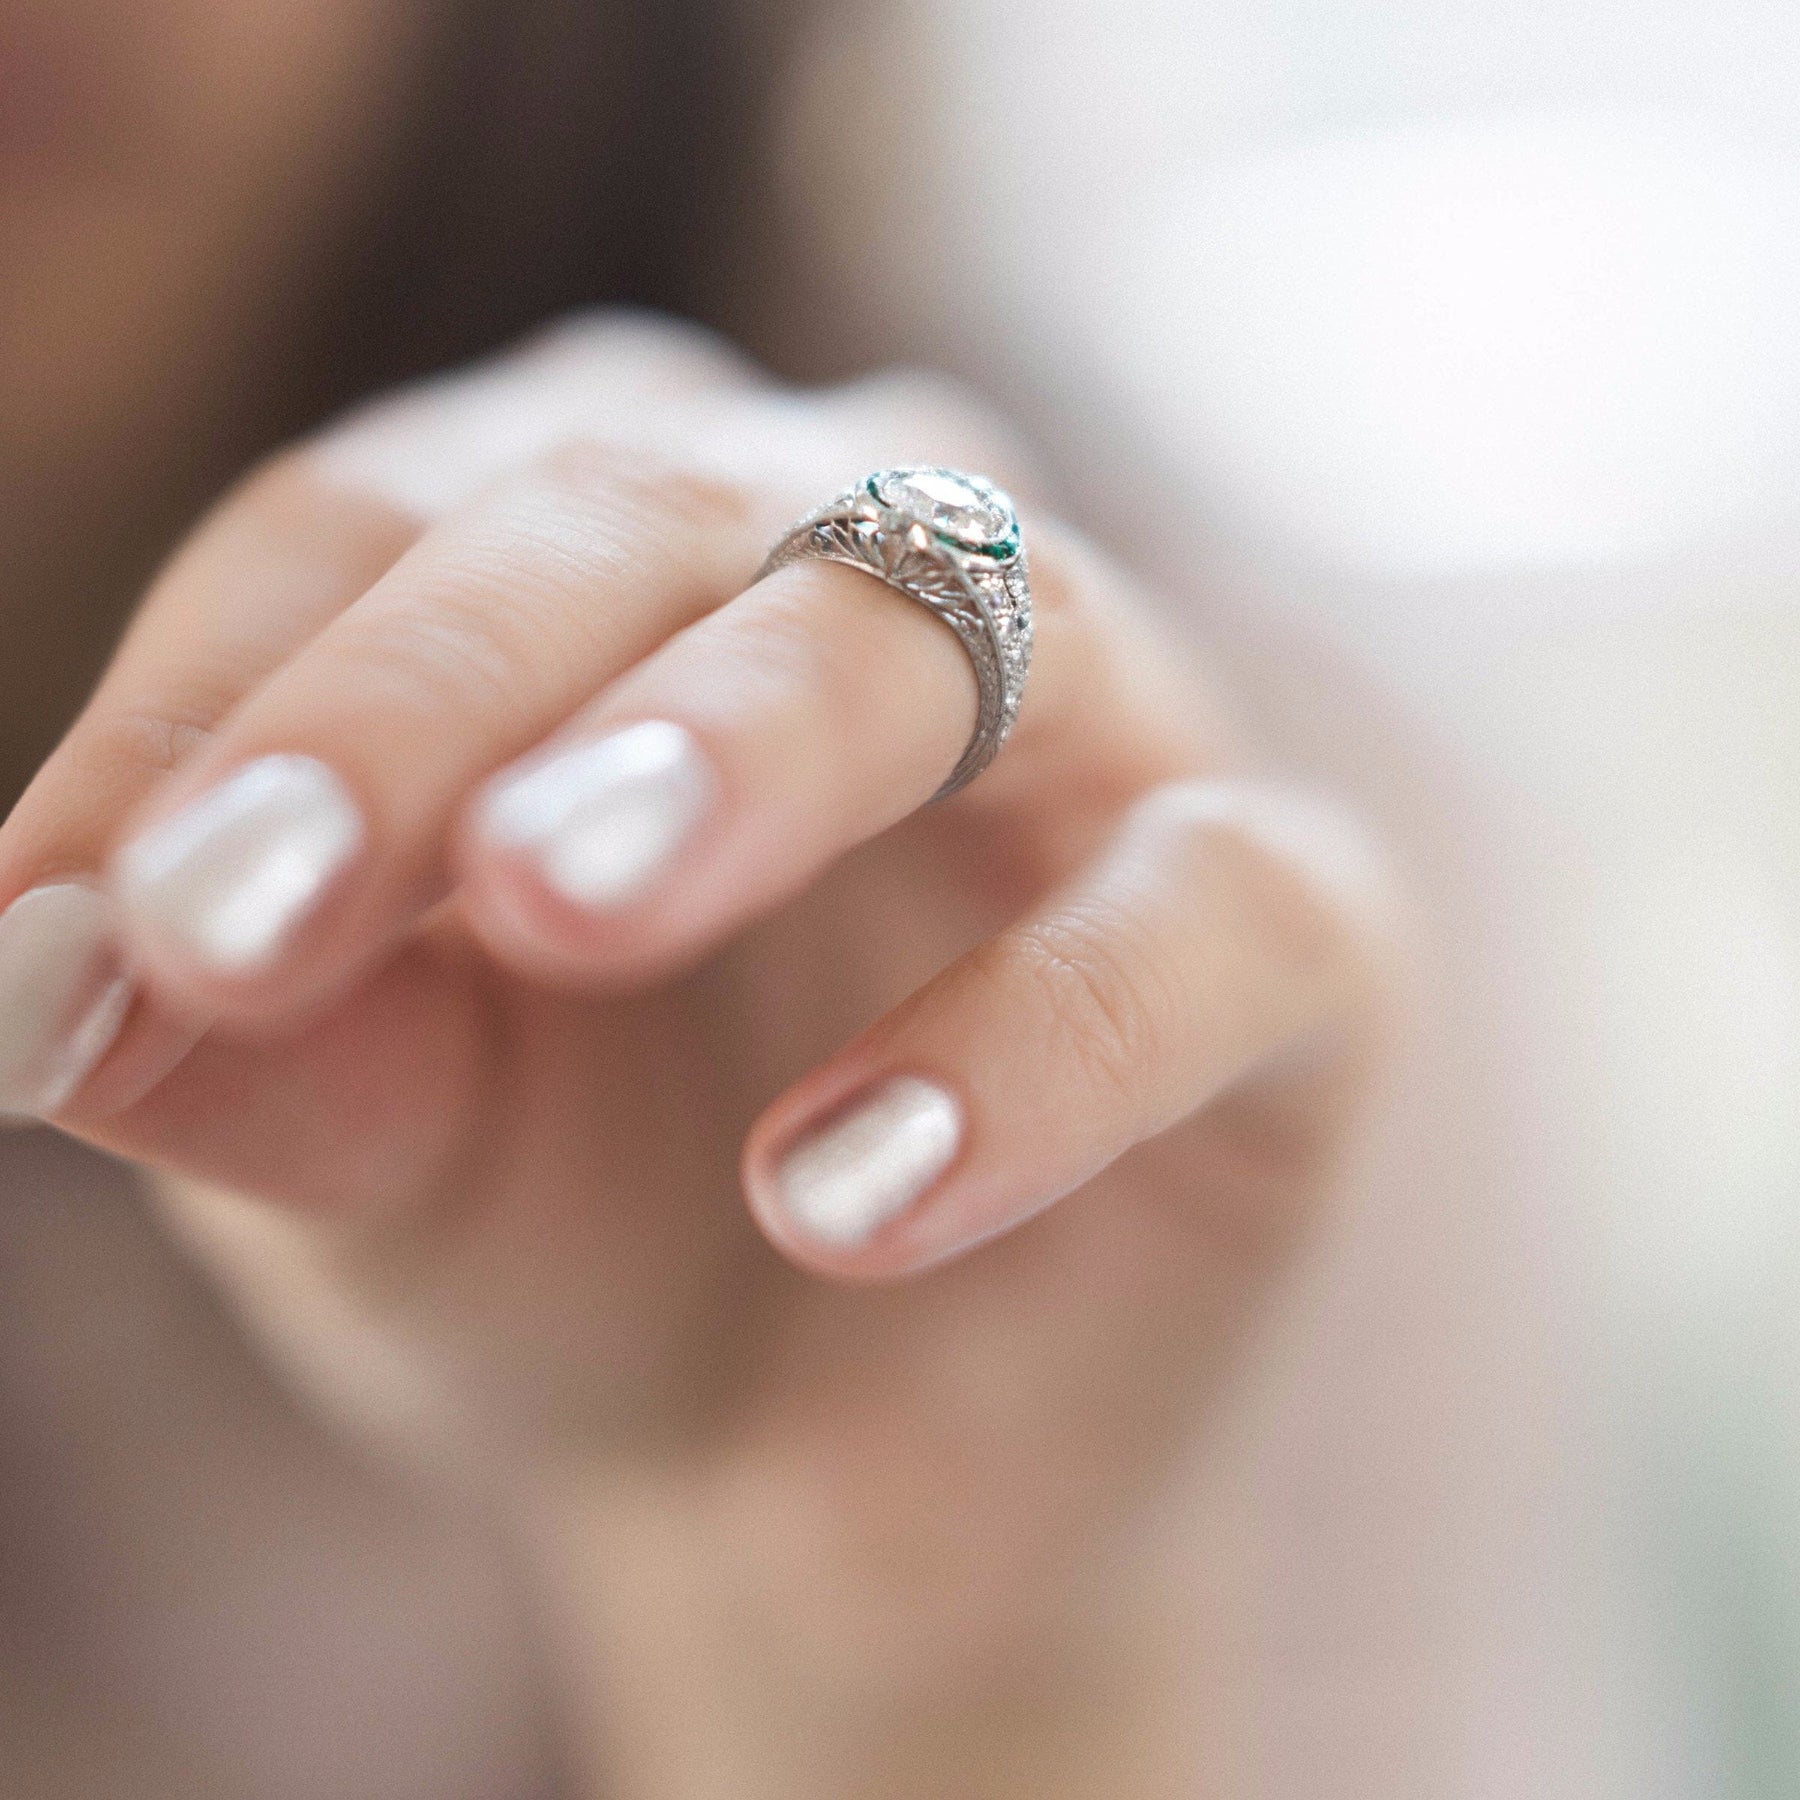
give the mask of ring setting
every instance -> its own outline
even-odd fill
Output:
[[[935,797],[944,798],[965,786],[992,763],[1016,722],[1029,671],[1033,628],[1028,565],[1015,506],[1002,490],[982,477],[937,466],[904,466],[877,471],[795,524],[771,552],[760,575],[812,558],[863,569],[926,607],[955,631],[971,661],[978,688],[978,717],[969,744]]]

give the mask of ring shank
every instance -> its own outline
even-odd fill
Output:
[[[959,555],[918,523],[868,500],[866,485],[849,491],[792,528],[769,555],[757,579],[808,559],[830,561],[869,573],[930,611],[955,632],[970,660],[977,684],[978,718],[967,747],[933,799],[943,800],[966,786],[988,767],[1003,745],[1016,718],[1030,660],[1031,634],[1028,575],[1022,549],[1001,565]]]

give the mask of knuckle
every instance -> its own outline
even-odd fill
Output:
[[[988,409],[970,386],[940,371],[911,365],[892,365],[849,380],[838,390],[847,402],[872,412],[971,425],[988,420]]]
[[[1370,832],[1340,808],[1307,793],[1248,780],[1195,780],[1167,783],[1140,803],[1141,814],[1150,822],[1163,821],[1184,834],[1193,854],[1215,853],[1221,844],[1234,846],[1246,908],[1291,944],[1312,946],[1317,954],[1332,944],[1384,929],[1380,922],[1392,918],[1401,906],[1394,869]]]
[[[589,522],[596,517],[609,530],[627,529],[647,532],[672,549],[700,534],[743,531],[757,514],[755,499],[746,484],[715,471],[699,469],[646,448],[597,433],[578,433],[566,438],[544,455],[535,473],[568,497]]]
[[[665,409],[715,390],[742,389],[755,374],[741,355],[700,327],[646,313],[575,315],[491,357],[396,388],[358,404],[295,449],[309,464],[343,485],[371,490],[430,520],[458,510],[492,486],[555,457],[559,446],[573,438],[631,427],[649,402]]]
[[[1166,1005],[1156,975],[1128,950],[1126,937],[1100,907],[1092,906],[1036,922],[1023,933],[1020,949],[1022,965],[1034,987],[1055,1048],[1072,1056],[1089,1080],[1107,1094],[1133,1103],[1162,1059],[1167,1038]]]
[[[1266,971],[1299,1014],[1311,1016],[1383,1010],[1400,972],[1402,904],[1391,871],[1369,834],[1337,808],[1302,794],[1251,781],[1174,782],[1152,792],[1137,808],[1138,828],[1171,833],[1184,860],[1184,891],[1195,896],[1219,895],[1219,929],[1238,941],[1252,966]]]
[[[532,632],[526,622],[533,611],[547,609],[549,582],[521,575],[501,589],[472,571],[459,578],[439,580],[421,603],[383,609],[361,621],[344,646],[359,686],[371,703],[433,718],[500,715],[517,705],[530,678],[530,644],[541,643],[549,655],[558,641],[554,631]]]
[[[594,307],[569,312],[527,341],[527,349],[573,352],[602,365],[638,365],[691,379],[695,385],[742,381],[754,368],[747,357],[720,333],[695,321],[635,307]]]
[[[1077,531],[1056,519],[1037,517],[1029,521],[1033,610],[1041,617],[1073,617],[1082,613],[1081,598],[1111,592],[1115,584],[1107,580],[1103,557]]]
[[[1088,602],[1093,590],[1083,571],[1060,554],[1057,544],[1034,526],[1030,528],[1030,588],[1034,620],[1040,629],[1047,627],[1064,639],[1069,654],[1083,664],[1112,654],[1111,640],[1101,634],[1101,622]]]
[[[1116,658],[1122,646],[1153,632],[1155,656],[1167,662],[1170,646],[1155,621],[1155,609],[1140,582],[1088,536],[1059,516],[1035,513],[1026,521],[1034,612],[1040,621],[1049,620],[1059,632],[1078,633],[1082,652]]]
[[[1206,660],[1181,632],[1173,630],[1128,574],[1082,536],[1059,521],[1032,521],[1028,526],[1037,649],[1015,736],[1027,754],[1099,783],[1095,791],[1113,796],[1115,810],[1154,783],[1197,771],[1240,766],[1245,754],[1242,727]]]
[[[94,720],[87,753],[102,765],[158,777],[176,770],[213,736],[216,724],[230,703],[228,697],[198,689],[188,694],[167,696],[156,708],[130,707]]]
[[[1318,979],[1341,961],[1348,942],[1342,919],[1312,882],[1284,858],[1270,854],[1266,846],[1246,832],[1227,831],[1212,833],[1206,849],[1212,856],[1225,859],[1236,894],[1237,927],[1258,966],[1283,972],[1305,990],[1314,990]]]

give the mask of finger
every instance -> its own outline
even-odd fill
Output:
[[[244,695],[368,589],[416,542],[443,491],[477,491],[539,446],[557,443],[613,411],[658,406],[699,389],[748,383],[748,366],[711,333],[629,312],[570,320],[491,361],[374,403],[262,467],[221,500],[156,580],[90,703],[7,821],[0,847],[0,891],[15,868],[37,859],[41,870],[95,870],[124,810],[203,741]]]
[[[512,457],[567,433],[572,423],[660,406],[696,392],[749,385],[748,365],[707,334],[639,314],[575,320],[487,363],[374,403],[256,473],[218,505],[155,584],[95,696],[0,832],[0,910],[29,891],[32,903],[10,922],[0,917],[0,1111],[39,1113],[61,1102],[72,1079],[79,1087],[118,1039],[99,1080],[107,1106],[124,1107],[178,1057],[194,1036],[195,1020],[147,1002],[128,1007],[119,1033],[120,957],[109,910],[95,902],[93,885],[120,824],[173,769],[189,760],[242,698],[377,580],[413,543],[448,491],[475,491]]]
[[[111,864],[126,929],[139,964],[156,991],[229,1020],[281,1024],[340,990],[444,892],[443,839],[455,807],[479,778],[546,732],[603,683],[743,582],[769,526],[748,493],[604,444],[576,443],[433,528],[375,584],[257,689],[155,797]]]
[[[110,1069],[56,1112],[57,1125],[117,1155],[293,1209],[323,1222],[402,1218],[452,1182],[498,1127],[489,1033],[490,1009],[475,970],[423,937],[299,1031],[252,1045],[208,1034],[145,1092],[120,1105],[106,1091]]]
[[[891,1278],[931,1265],[1014,1226],[1091,1178],[1133,1145],[1155,1136],[1254,1076],[1328,1047],[1343,1051],[1372,1021],[1380,988],[1379,882],[1359,841],[1325,813],[1246,785],[1171,783],[1143,799],[1099,862],[1048,905],[959,962],[776,1103],[752,1130],[745,1153],[745,1189],[764,1232],[801,1264],[852,1278]]]
[[[242,707],[229,728],[158,797],[115,866],[133,949],[165,997],[246,1024],[280,1025],[339,991],[444,890],[443,841],[449,811],[476,780],[536,739],[672,631],[743,585],[769,541],[819,479],[804,464],[835,455],[838,427],[883,442],[892,422],[870,403],[743,394],[673,410],[685,421],[735,419],[708,456],[661,462],[650,452],[577,441],[433,529],[389,574]],[[756,460],[749,433],[772,450],[752,484],[733,471]],[[975,444],[982,428],[970,421],[956,441]]]
[[[242,696],[391,566],[419,534],[416,520],[379,499],[322,478],[305,455],[278,458],[222,501],[156,581],[87,707],[33,781],[0,834],[0,883],[47,872],[97,869],[123,810],[202,742]]]
[[[111,911],[97,896],[98,875],[119,822],[174,768],[201,746],[240,697],[388,567],[418,533],[414,521],[383,502],[320,479],[302,457],[289,456],[258,473],[217,509],[159,579],[96,694],[0,830],[0,1112],[39,1116],[63,1105],[102,1063],[114,1102],[122,1105],[165,1072],[193,1041],[198,1021],[135,1000],[124,972]]]
[[[546,745],[496,776],[468,810],[460,838],[464,913],[499,960],[528,974],[566,982],[642,979],[693,959],[811,883],[827,865],[924,804],[957,762],[975,724],[976,690],[966,651],[952,631],[926,608],[863,572],[815,561],[787,567],[689,627],[632,669]],[[1161,692],[1152,654],[1112,620],[1075,602],[1062,575],[1049,574],[1020,745],[1002,755],[1044,764],[1041,776],[1013,775],[1005,826],[1014,839],[1002,861],[1019,876],[1021,905],[1092,846],[1098,821],[1152,783],[1209,766],[1217,747],[1190,688]]]
[[[31,822],[52,819],[62,867],[92,869],[122,808],[198,743],[241,697],[384,574],[413,543],[449,493],[473,495],[513,466],[603,420],[667,404],[697,392],[741,388],[751,383],[751,367],[714,335],[678,322],[627,312],[573,318],[484,363],[372,403],[256,471],[220,502],[157,579],[92,700],[7,825],[7,844],[38,841]],[[84,821],[102,828],[82,837]]]

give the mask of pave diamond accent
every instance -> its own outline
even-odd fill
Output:
[[[972,553],[1003,560],[1016,554],[1020,543],[1018,519],[1008,496],[984,479],[937,467],[921,466],[887,470],[869,478],[868,493],[883,505],[921,523],[946,542]]]

